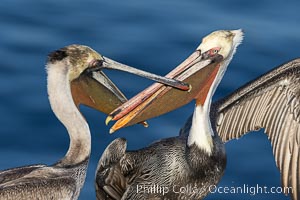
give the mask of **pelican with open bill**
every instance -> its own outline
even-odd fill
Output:
[[[141,102],[128,112],[121,107],[116,109],[118,111],[116,115],[119,120],[112,128],[115,130],[123,126],[130,125],[153,116],[157,116],[156,106],[160,106],[159,114],[170,111],[169,106],[175,98],[177,104],[184,104],[189,99],[196,98],[196,104],[193,115],[189,118],[177,137],[163,139],[139,150],[133,151],[126,151],[126,140],[119,138],[112,142],[104,152],[98,164],[98,169],[96,177],[96,187],[98,196],[105,194],[116,197],[119,191],[123,191],[121,199],[131,196],[127,199],[138,199],[146,197],[133,192],[130,187],[149,182],[159,185],[167,185],[171,183],[185,186],[189,184],[195,187],[199,187],[203,193],[194,196],[187,194],[177,194],[156,195],[157,199],[201,199],[208,194],[207,186],[217,184],[222,175],[226,165],[226,156],[224,142],[241,137],[251,131],[258,130],[263,128],[271,144],[276,164],[280,171],[283,192],[290,195],[291,199],[296,200],[300,199],[300,57],[283,64],[241,87],[223,99],[212,103],[212,97],[226,70],[237,48],[243,38],[242,30],[216,31],[205,37],[198,49],[204,52],[217,48],[217,53],[223,56],[221,62],[214,63],[209,75],[204,76],[204,80],[197,88],[191,83],[200,77],[195,76],[184,80],[192,85],[192,90],[198,90],[190,97],[190,93],[178,93],[170,98],[170,93],[157,90],[149,95],[142,92],[135,98],[147,97],[150,101]],[[113,186],[118,183],[110,178],[113,172],[115,180],[122,180],[127,184]],[[128,101],[127,107],[135,103],[134,99]],[[121,167],[121,174],[118,170],[117,164]],[[200,70],[202,73],[206,69],[209,65]],[[124,115],[118,116],[119,113],[125,113]],[[152,194],[143,194],[147,197]],[[152,98],[153,94],[157,96]]]

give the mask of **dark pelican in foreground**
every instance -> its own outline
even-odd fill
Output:
[[[52,109],[56,116],[63,124],[67,129],[70,139],[70,143],[68,151],[64,157],[56,163],[50,166],[42,165],[37,165],[27,166],[0,171],[0,199],[5,200],[52,199],[64,199],[73,200],[78,199],[79,194],[84,182],[91,149],[91,139],[89,127],[86,121],[78,109],[79,104],[84,104],[106,113],[112,112],[112,110],[126,101],[125,97],[111,81],[101,70],[104,69],[116,69],[136,74],[181,88],[186,89],[186,84],[176,81],[144,72],[118,63],[102,56],[87,46],[75,45],[71,45],[49,54],[47,65],[47,69],[48,77],[47,82],[49,98]]]
[[[98,199],[202,199],[210,192],[209,187],[218,183],[223,174],[226,163],[226,155],[223,143],[231,139],[238,138],[250,131],[264,128],[272,145],[276,163],[281,173],[282,187],[290,187],[285,192],[290,193],[292,200],[298,200],[300,196],[300,161],[299,157],[300,139],[300,59],[296,59],[276,68],[242,87],[227,97],[210,105],[212,97],[226,69],[243,37],[242,30],[216,31],[205,37],[200,45],[192,55],[167,76],[173,78],[190,83],[193,88],[188,92],[184,92],[157,84],[151,86],[112,112],[109,116],[107,121],[118,120],[112,128],[112,132],[118,129],[162,114],[175,109],[195,99],[196,104],[193,116],[189,118],[177,137],[163,139],[145,148],[134,151],[126,151],[126,140],[119,138],[112,142],[107,148],[99,161],[96,176],[96,187]],[[190,188],[186,192],[182,193],[177,189],[181,187]]]

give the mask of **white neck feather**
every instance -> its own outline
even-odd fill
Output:
[[[71,92],[70,85],[68,70],[68,66],[66,66],[66,63],[60,63],[56,63],[47,65],[48,77],[48,93],[51,107],[56,116],[63,124],[66,128],[69,134],[70,138],[70,143],[68,151],[64,158],[60,161],[66,165],[70,165],[82,162],[89,157],[91,149],[91,139],[89,127],[86,121],[77,108],[74,103]]]
[[[193,115],[192,122],[192,126],[191,126],[188,138],[187,144],[189,147],[194,144],[198,146],[198,147],[206,152],[210,155],[211,155],[213,147],[213,141],[212,136],[214,136],[214,132],[211,125],[210,116],[210,109],[212,98],[213,95],[223,76],[232,57],[231,55],[230,59],[226,60],[219,64],[221,65],[215,79],[214,80],[210,88],[205,101],[204,105],[196,105],[195,108]]]

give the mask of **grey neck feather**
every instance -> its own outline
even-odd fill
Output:
[[[63,124],[66,128],[69,134],[70,139],[70,143],[69,148],[67,153],[60,163],[63,165],[73,165],[81,162],[85,160],[89,157],[91,149],[91,139],[89,127],[86,121],[77,108],[74,103],[72,96],[70,87],[69,74],[69,68],[65,62],[55,62],[57,63],[47,65],[48,77],[47,82],[49,99],[52,109],[56,116]]]

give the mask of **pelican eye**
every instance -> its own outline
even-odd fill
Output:
[[[102,60],[98,59],[100,60],[94,60],[89,63],[88,68],[86,68],[85,72],[88,73],[95,71],[99,71],[103,69],[103,64],[104,60],[100,59]]]
[[[210,51],[211,55],[214,55],[219,53],[221,48],[219,47],[214,47],[216,48],[212,48]]]
[[[103,66],[103,62],[105,62],[101,59],[102,60],[98,59],[100,60],[94,60],[89,63],[89,68],[98,68]]]

